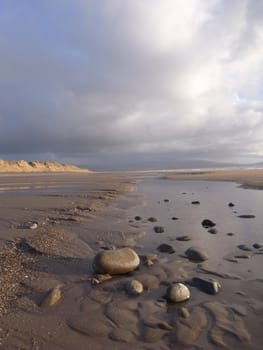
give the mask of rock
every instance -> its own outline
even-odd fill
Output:
[[[244,244],[240,244],[239,246],[238,244],[238,248],[241,250],[246,251],[252,251],[252,249],[251,248]]]
[[[216,224],[212,221],[208,219],[204,219],[202,222],[202,226],[205,228],[210,228],[215,226]]]
[[[182,302],[188,300],[190,297],[190,292],[189,288],[185,285],[181,283],[177,283],[168,288],[167,293],[167,299],[171,302],[177,303],[178,302]]]
[[[263,243],[254,243],[253,246],[256,250],[257,249],[263,248]]]
[[[157,222],[158,220],[154,217],[149,217],[148,220],[150,222]]]
[[[156,233],[163,233],[164,232],[164,228],[161,226],[156,226],[153,228]]]
[[[226,234],[229,236],[234,236],[234,233],[230,232]]]
[[[164,202],[169,202],[169,199],[164,199]]]
[[[157,255],[155,254],[151,255],[144,255],[141,257],[144,265],[147,265],[145,266],[149,267],[153,265],[155,260],[157,260]]]
[[[193,285],[199,289],[200,290],[206,293],[211,294],[213,295],[218,293],[221,288],[221,286],[219,282],[213,279],[203,279],[205,278],[194,277],[192,280]]]
[[[57,285],[55,288],[51,289],[43,300],[40,305],[42,307],[50,307],[56,305],[60,300],[62,295],[61,290],[61,285]]]
[[[134,220],[139,221],[143,219],[139,216],[136,216],[135,215]]]
[[[187,235],[183,235],[185,236],[178,236],[176,239],[176,240],[181,241],[187,241],[191,240],[191,237]]]
[[[159,252],[172,254],[173,253],[175,252],[174,248],[171,245],[163,243],[164,244],[159,245],[157,249]]]
[[[112,276],[108,274],[97,274],[95,275],[88,278],[88,279],[91,283],[92,285],[96,285],[108,280],[112,279]]]
[[[140,281],[136,280],[130,280],[126,285],[126,290],[129,295],[138,295],[142,293],[144,289],[142,283]]]
[[[235,205],[231,202],[229,203],[228,204],[229,207],[234,207]]]
[[[195,205],[199,205],[200,203],[200,201],[192,201],[192,204]]]
[[[212,234],[216,234],[217,232],[218,231],[214,228],[211,228],[207,231]]]
[[[239,218],[247,218],[248,219],[255,218],[255,215],[245,214],[241,214],[243,215],[238,215]]]
[[[174,221],[178,220],[178,218],[176,217],[172,217],[173,222]]]
[[[34,222],[30,224],[29,227],[31,229],[37,229],[38,227],[38,223],[36,222]]]
[[[189,247],[191,248],[187,249],[185,253],[187,257],[191,260],[196,261],[204,261],[208,259],[208,255],[202,248],[196,247]]]
[[[105,251],[98,253],[94,259],[93,263],[93,267],[95,272],[101,274],[109,274],[113,275],[118,274],[124,274],[135,270],[139,266],[140,262],[139,257],[135,251],[130,248],[120,248],[120,249]]]
[[[190,317],[190,313],[188,309],[184,307],[181,307],[179,310],[179,312],[180,316],[186,319]]]

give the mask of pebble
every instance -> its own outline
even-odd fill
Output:
[[[216,224],[212,221],[208,219],[204,219],[202,222],[202,226],[205,228],[210,228],[215,226]]]
[[[199,205],[200,203],[200,201],[192,201],[192,204],[195,205]]]
[[[190,236],[186,235],[182,236],[178,236],[176,239],[176,240],[181,241],[188,241],[192,239]]]
[[[255,215],[245,214],[241,214],[243,215],[238,215],[239,218],[247,218],[248,219],[255,218]]]
[[[95,272],[101,274],[108,274],[112,275],[117,274],[124,274],[135,270],[139,266],[140,262],[139,257],[135,251],[130,248],[119,248],[121,249],[103,251],[97,254],[94,259],[93,263],[93,267]]]
[[[240,244],[239,246],[238,244],[238,248],[241,250],[246,251],[252,251],[252,249],[251,248],[244,244]]]
[[[193,285],[199,289],[200,290],[206,293],[211,294],[213,295],[218,293],[221,288],[221,286],[219,282],[213,279],[203,279],[205,278],[194,277],[192,280]]]
[[[154,217],[149,217],[148,220],[150,222],[157,222],[158,220]]]
[[[254,243],[253,246],[256,250],[257,249],[263,248],[263,243]]]
[[[188,300],[190,297],[190,291],[188,287],[182,283],[176,283],[168,288],[167,293],[167,299],[171,302],[176,302],[174,303],[181,302]]]
[[[142,293],[144,289],[143,286],[143,285],[140,281],[136,280],[130,280],[126,285],[126,290],[129,295],[138,295]]]
[[[143,219],[139,216],[136,216],[135,215],[134,220],[139,221]]]
[[[170,244],[162,243],[164,244],[159,245],[157,249],[159,252],[172,254],[173,252],[174,254],[175,250]]]
[[[50,307],[56,305],[60,300],[62,295],[61,290],[61,285],[57,285],[56,287],[50,290],[48,294],[43,300],[40,305],[42,307]]]
[[[187,257],[191,260],[196,261],[204,261],[208,259],[208,255],[202,248],[196,247],[191,247],[187,249],[185,253]]]
[[[164,228],[161,226],[156,226],[153,228],[156,233],[163,233],[164,232]]]
[[[38,223],[36,222],[34,222],[28,226],[30,227],[28,228],[33,229],[37,229],[38,227]]]
[[[234,207],[235,205],[235,204],[231,202],[227,205],[230,207]]]
[[[172,217],[172,221],[173,220],[175,221],[179,219],[176,217]]]

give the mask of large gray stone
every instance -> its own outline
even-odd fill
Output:
[[[96,273],[100,273],[105,274],[105,273],[113,275],[118,274],[123,274],[128,273],[135,270],[139,266],[140,262],[139,257],[135,251],[129,248],[120,248],[120,249],[104,251],[97,254],[93,262],[93,267]]]

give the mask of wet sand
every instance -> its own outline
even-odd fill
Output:
[[[255,267],[261,265],[263,256],[255,249],[251,252],[238,250],[227,256],[231,261],[223,259],[218,266],[220,255],[209,252],[209,261],[201,264],[192,263],[184,255],[185,249],[196,243],[194,239],[185,243],[176,240],[177,236],[198,234],[199,244],[214,239],[231,239],[234,246],[240,243],[236,228],[234,237],[227,236],[220,224],[216,226],[219,234],[213,235],[200,227],[199,219],[211,204],[203,202],[205,197],[201,189],[197,198],[192,193],[178,193],[178,201],[159,194],[159,203],[140,188],[141,175],[117,174],[40,174],[28,175],[0,176],[1,195],[0,226],[1,259],[0,292],[0,349],[108,349],[215,349],[221,346],[231,349],[262,349],[262,287],[263,277]],[[131,247],[142,257],[139,269],[126,275],[114,277],[94,285],[92,262],[98,251],[120,247]],[[172,282],[184,282],[190,287],[191,299],[183,304],[175,305],[168,303],[165,297],[167,288]],[[196,276],[216,278],[223,288],[218,295],[209,295],[191,286],[191,279]],[[126,283],[134,279],[140,280],[144,287],[144,292],[135,298],[126,294]],[[169,243],[175,246],[175,254],[160,253],[155,249],[159,243]],[[44,307],[47,295],[52,288],[56,304],[49,307]],[[156,224],[166,227],[163,235],[152,232]],[[171,220],[176,214],[176,205],[183,209],[178,220]],[[236,254],[251,255],[250,259],[235,258]],[[190,202],[195,198],[201,203],[196,207]],[[151,215],[157,219],[157,224],[147,220]],[[192,222],[198,221],[198,232]],[[233,208],[228,216],[238,208]],[[248,270],[254,271],[252,277]],[[183,213],[188,220],[183,220]],[[135,220],[136,215],[142,219]]]

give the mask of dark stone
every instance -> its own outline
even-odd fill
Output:
[[[210,228],[215,226],[216,224],[212,221],[208,219],[204,219],[202,222],[202,226],[205,228]]]
[[[233,236],[235,234],[231,232],[230,232],[226,234],[229,236]]]
[[[159,245],[157,249],[159,252],[172,254],[173,253],[175,252],[174,248],[171,245],[163,243],[164,244]]]
[[[219,282],[213,279],[207,279],[196,277],[195,276],[192,280],[193,285],[199,289],[200,290],[206,293],[211,294],[213,295],[218,293],[221,287],[221,286]]]
[[[195,205],[199,205],[201,203],[198,201],[192,201],[192,204]]]
[[[263,248],[263,243],[254,243],[253,246],[256,250],[257,249]]]
[[[172,217],[172,221],[173,220],[175,221],[179,219],[176,217]]]
[[[191,237],[187,235],[183,235],[185,236],[178,236],[176,239],[176,240],[181,241],[187,241],[191,240]]]
[[[134,219],[137,221],[139,221],[143,219],[139,216],[135,216]]]
[[[149,217],[148,220],[150,222],[157,222],[158,220],[154,217]]]
[[[234,207],[235,205],[235,204],[231,202],[227,205],[230,207]]]
[[[156,233],[163,233],[164,232],[164,228],[161,226],[156,226],[153,228]]]
[[[169,199],[164,199],[164,202],[169,202]]]
[[[211,228],[207,231],[212,234],[216,234],[217,232],[218,231],[214,228]]]
[[[185,253],[187,257],[191,260],[196,261],[204,261],[208,259],[208,255],[202,248],[196,247],[190,247]]]
[[[247,214],[243,214],[238,216],[240,218],[247,218],[248,219],[255,218],[255,215]]]
[[[246,251],[252,251],[252,249],[251,248],[244,244],[240,244],[239,246],[238,244],[238,248],[241,250]]]

